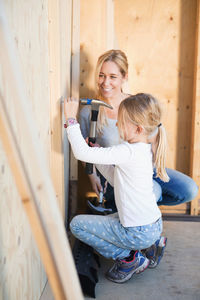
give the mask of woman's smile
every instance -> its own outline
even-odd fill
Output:
[[[111,61],[106,61],[108,62],[104,62],[102,66],[99,74],[98,85],[100,92],[103,97],[107,99],[115,97],[117,95],[121,94],[122,86],[124,79],[124,78],[121,73],[118,66],[113,62]]]

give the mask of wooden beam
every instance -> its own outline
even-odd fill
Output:
[[[71,96],[77,98],[79,98],[79,91],[80,71],[80,0],[73,0],[72,3],[72,50],[71,48],[72,54],[72,68],[71,87]],[[77,181],[78,179],[78,163],[76,159],[75,159],[73,154],[71,151],[70,160],[70,180]]]
[[[56,193],[57,200],[59,204],[61,211],[64,217],[65,208],[64,197],[64,160],[62,142],[62,132],[61,128],[62,120],[62,114],[60,101],[61,95],[61,86],[60,82],[61,74],[60,46],[60,11],[59,0],[48,0],[48,29],[49,51],[49,75],[50,97],[50,107],[51,111],[50,120],[51,147],[50,160],[50,167],[51,175]]]
[[[60,57],[61,65],[61,93],[64,98],[69,97],[71,92],[71,52],[72,30],[72,0],[60,0],[60,53],[61,59]],[[65,214],[65,221],[67,222],[69,215],[68,207],[69,197],[69,144],[66,131],[63,125],[62,128],[63,151],[64,157],[64,192]],[[62,125],[65,123],[64,110],[64,104],[62,104]]]
[[[13,123],[8,103],[6,103],[4,95],[0,96],[0,124],[1,128],[0,135],[19,193],[39,249],[55,298],[59,300],[73,299],[83,299],[69,244],[66,235],[61,214],[57,204],[55,192],[52,184],[43,150],[38,137],[32,112],[25,94],[18,61],[15,52],[14,44],[9,32],[4,13],[2,2],[0,0],[0,60],[3,80],[8,83],[12,94],[10,101],[10,105],[15,109],[16,120],[18,120],[17,129],[23,137],[23,147],[16,133],[16,129]]]
[[[72,37],[71,46],[71,91],[70,96],[77,98],[79,98],[79,93],[80,71],[80,0],[72,0],[72,13],[71,11],[72,17],[72,32],[71,39]],[[77,200],[78,188],[78,162],[74,156],[74,155],[70,147],[69,164],[70,162],[69,173],[69,211],[70,217],[68,221],[77,213],[78,199]]]
[[[198,0],[197,1],[197,5],[196,28],[196,50],[195,63],[194,84],[193,105],[192,128],[192,133],[191,156],[191,175],[199,187],[200,187],[200,1]],[[199,192],[197,196],[191,203],[191,215],[198,215],[199,211],[200,189]]]

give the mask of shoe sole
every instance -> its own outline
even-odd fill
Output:
[[[129,280],[130,280],[133,275],[133,274],[137,274],[141,273],[147,269],[150,263],[150,260],[146,258],[143,264],[135,270],[134,270],[128,274],[126,278],[121,279],[117,280],[119,279],[113,279],[108,276],[106,276],[107,279],[113,282],[119,283],[123,283]]]
[[[149,264],[148,268],[152,269],[156,267],[157,267],[157,266],[160,262],[161,258],[162,259],[167,243],[167,238],[164,238],[164,243],[163,240],[161,245],[159,241],[159,243],[158,247],[157,254],[156,253],[157,258],[153,264],[151,264],[153,265]]]

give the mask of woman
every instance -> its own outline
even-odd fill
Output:
[[[96,68],[95,81],[97,98],[109,103],[113,108],[113,110],[103,107],[100,108],[97,126],[97,143],[104,147],[108,147],[117,144],[121,142],[118,134],[118,130],[116,124],[117,120],[118,108],[122,100],[128,97],[129,95],[123,92],[123,85],[128,77],[128,63],[126,55],[121,50],[109,50],[99,57]],[[159,206],[160,205],[176,205],[190,201],[197,195],[198,188],[195,182],[191,178],[180,172],[171,169],[167,169],[167,173],[170,179],[169,182],[164,182],[156,177],[156,172],[154,172],[154,192]],[[82,133],[85,138],[89,137],[90,115],[90,106],[85,106],[80,112],[79,120]],[[104,187],[105,180],[102,175],[99,177],[94,169],[94,173],[89,176],[93,190],[98,194]],[[112,208],[114,213],[116,210],[112,186],[107,185],[107,190],[105,194],[106,201],[106,206]]]

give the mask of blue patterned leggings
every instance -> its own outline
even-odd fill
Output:
[[[98,252],[102,255],[107,258],[118,259],[122,259],[129,256],[131,250],[141,250],[149,247],[154,244],[157,239],[159,239],[162,232],[162,220],[161,218],[156,222],[152,224],[142,226],[130,227],[123,227],[120,222],[118,215],[117,213],[105,216],[99,215],[79,215],[74,217],[70,223],[70,227],[71,231],[75,237],[87,244],[91,246]]]

